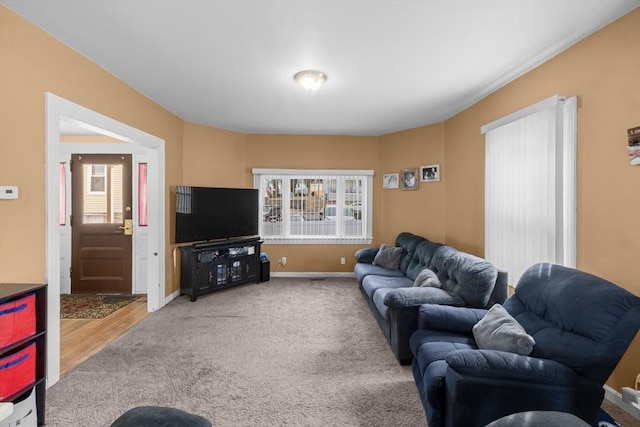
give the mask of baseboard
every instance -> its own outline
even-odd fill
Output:
[[[347,272],[318,273],[292,272],[282,272],[278,273],[271,273],[270,276],[273,277],[309,277],[313,278],[322,277],[356,277],[355,274]],[[178,290],[165,297],[164,301],[164,305],[168,304],[172,301],[180,296],[180,290]]]
[[[271,272],[270,275],[272,277],[294,277],[311,278],[334,277],[355,277],[354,273],[350,272]]]
[[[272,277],[290,277],[313,278],[336,277],[355,277],[354,273],[346,272],[278,272],[271,272],[270,275]],[[166,305],[173,300],[180,296],[180,292],[181,291],[177,290],[166,297],[164,303]]]
[[[164,305],[166,305],[173,300],[180,296],[180,291],[178,290],[176,290],[168,296],[165,297],[165,300]]]
[[[610,387],[606,385],[604,386],[605,392],[605,398],[613,404],[617,406],[637,419],[640,420],[640,410],[623,401],[621,393],[619,393]]]

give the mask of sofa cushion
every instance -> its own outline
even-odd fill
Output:
[[[358,282],[359,283],[363,283],[364,278],[369,275],[383,276],[390,277],[404,277],[404,275],[401,271],[396,269],[394,270],[389,269],[379,266],[370,264],[362,263],[357,263],[354,269],[354,273]]]
[[[450,333],[443,331],[418,330],[410,337],[410,348],[415,357],[414,359],[423,371],[434,361],[445,360],[449,354],[457,350],[470,349],[477,349],[477,346],[473,339],[470,335]]]
[[[387,288],[397,289],[398,288],[410,288],[413,282],[405,276],[397,277],[389,277],[383,276],[367,275],[362,282],[362,288],[368,297],[372,299],[374,294],[378,289]]]
[[[495,304],[487,313],[472,329],[473,335],[480,349],[498,350],[508,352],[524,355],[529,355],[532,351],[535,343],[534,338],[527,334],[523,327],[499,304]]]
[[[424,240],[419,242],[416,247],[412,257],[406,269],[405,274],[410,278],[414,280],[416,279],[418,274],[425,268],[430,268],[433,272],[432,261],[434,255],[439,248],[444,245],[440,243],[431,242],[427,240]]]
[[[400,247],[394,247],[384,244],[382,244],[373,261],[372,264],[375,265],[394,270],[398,269],[403,252],[403,249]]]
[[[453,247],[442,245],[436,249],[431,260],[431,265],[426,266],[437,274],[443,284],[448,277],[447,265],[446,263],[448,259],[459,252]]]
[[[437,250],[433,257],[431,269],[438,275],[442,284],[442,288],[461,297],[469,307],[480,308],[485,308],[495,285],[497,274],[497,268],[491,263],[473,255],[458,251],[447,246],[443,246]]]
[[[441,288],[442,286],[436,274],[431,270],[425,267],[418,275],[414,281],[413,286],[418,287],[426,287],[424,286],[432,287]]]
[[[397,237],[395,243],[395,247],[402,247],[404,251],[399,267],[402,272],[406,274],[407,269],[414,255],[415,250],[420,243],[428,240],[423,237],[419,236],[406,232],[401,232]],[[410,278],[415,280],[415,276]]]

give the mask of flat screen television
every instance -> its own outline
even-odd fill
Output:
[[[195,242],[236,238],[258,235],[259,204],[258,199],[258,189],[196,187],[190,186],[176,186],[176,208],[175,243]]]

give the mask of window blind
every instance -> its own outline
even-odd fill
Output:
[[[260,235],[267,243],[371,243],[371,233],[372,171],[268,170],[254,169],[254,187],[259,189],[261,208]]]
[[[567,99],[557,96],[534,106],[482,128],[486,134],[485,157],[485,257],[500,268],[509,272],[510,283],[515,284],[525,269],[537,262],[548,262],[575,267],[576,227],[575,203],[576,185],[575,171],[576,157],[576,98]]]

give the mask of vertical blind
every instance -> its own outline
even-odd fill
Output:
[[[508,272],[510,282],[514,285],[527,267],[538,262],[548,262],[575,267],[576,248],[576,99],[556,96],[483,127],[482,132],[486,134],[485,155],[485,257],[498,267]]]

